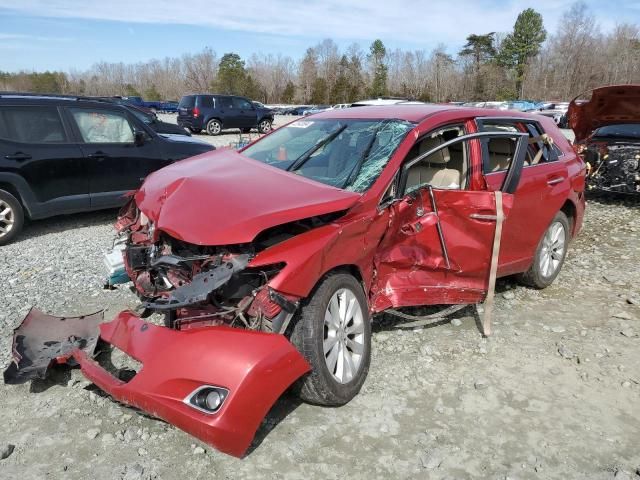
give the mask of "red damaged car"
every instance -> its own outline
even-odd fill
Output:
[[[140,312],[123,311],[113,321],[101,324],[99,315],[61,320],[33,311],[15,333],[14,362],[5,373],[5,381],[16,382],[44,375],[49,364],[74,359],[87,377],[114,398],[156,415],[229,454],[243,456],[261,421],[277,398],[293,384],[303,400],[319,405],[342,405],[356,396],[367,376],[371,353],[371,323],[374,315],[388,310],[411,317],[410,307],[429,305],[464,305],[482,302],[491,290],[492,277],[518,274],[525,283],[540,289],[551,284],[561,269],[570,240],[579,232],[583,220],[585,166],[551,119],[522,113],[433,105],[407,105],[333,110],[295,121],[254,142],[241,151],[220,150],[180,162],[151,174],[117,221],[126,271],[142,301]],[[143,365],[132,378],[118,379],[103,369],[92,357],[98,338],[127,353]],[[165,327],[142,319],[152,312],[164,314]]]
[[[640,195],[640,85],[615,85],[601,87],[593,90],[589,101],[572,100],[568,112],[569,124],[574,131],[577,150],[587,163],[587,185],[589,189],[615,193]]]

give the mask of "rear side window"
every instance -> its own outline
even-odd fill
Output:
[[[195,96],[183,96],[180,101],[179,104],[179,108],[193,108],[195,105]]]
[[[77,125],[83,140],[86,143],[131,143],[135,140],[133,130],[126,116],[118,112],[102,110],[84,109],[70,109]]]
[[[217,100],[221,108],[234,108],[234,106],[231,97],[218,97]]]
[[[247,100],[243,98],[237,97],[233,97],[233,105],[235,109],[249,110],[252,108],[252,104]]]
[[[12,141],[26,143],[62,143],[67,141],[67,139],[60,116],[56,107],[24,106],[18,106],[14,107],[4,107],[0,109],[0,138]]]
[[[541,138],[543,132],[537,123],[529,123],[502,121],[482,121],[481,125],[482,131],[492,131],[521,133],[525,132],[529,134],[529,143],[525,160],[524,165],[529,166],[550,162],[558,159],[558,147],[549,147]],[[508,138],[494,138],[486,141],[486,151],[483,169],[485,174],[506,171],[509,167],[516,151],[516,140]]]
[[[209,108],[214,108],[214,97],[212,96],[200,96],[198,99],[198,104],[200,107]]]

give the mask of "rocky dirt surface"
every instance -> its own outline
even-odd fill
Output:
[[[401,330],[392,316],[375,319],[372,365],[361,394],[342,408],[321,408],[300,403],[290,396],[283,397],[265,420],[248,455],[242,461],[219,453],[177,429],[112,401],[84,379],[78,370],[57,369],[50,380],[0,388],[0,478],[49,479],[305,478],[357,478],[640,479],[640,205],[631,199],[591,198],[583,231],[570,248],[566,264],[555,284],[542,292],[518,286],[513,279],[499,279],[493,338],[483,339],[478,330],[476,311],[470,308],[457,313],[452,320],[425,329]],[[103,290],[102,252],[110,247],[114,211],[55,218],[30,224],[17,242],[0,248],[3,307],[0,311],[0,367],[8,365],[12,332],[32,305],[52,314],[89,313],[105,307],[108,320],[119,310],[136,304],[136,299],[124,286],[113,291]]]

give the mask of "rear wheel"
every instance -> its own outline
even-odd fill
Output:
[[[271,120],[266,119],[261,121],[260,121],[258,125],[258,131],[263,134],[270,132],[272,128],[272,124]]]
[[[222,126],[219,120],[215,119],[211,119],[207,124],[207,133],[210,135],[215,136],[220,134],[222,130]]]
[[[308,402],[321,405],[342,405],[350,401],[360,390],[366,378],[370,362],[371,338],[371,327],[366,298],[359,281],[349,274],[338,273],[328,276],[324,279],[306,305],[301,308],[300,315],[292,333],[291,340],[311,365],[312,371],[298,383],[297,387],[301,398]]]
[[[535,288],[542,289],[551,285],[561,270],[565,258],[570,236],[570,224],[568,219],[564,212],[560,211],[555,216],[539,243],[531,266],[528,271],[520,276],[522,283]]]
[[[13,195],[6,191],[0,189],[0,245],[4,245],[12,241],[19,233],[22,229],[24,222],[24,212],[20,203]]]

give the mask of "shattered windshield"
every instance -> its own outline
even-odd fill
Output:
[[[365,191],[373,184],[387,164],[392,154],[414,125],[408,122],[399,120],[368,120],[336,119],[308,120],[304,119],[294,122],[275,131],[267,137],[242,151],[245,156],[332,186],[360,193]]]

